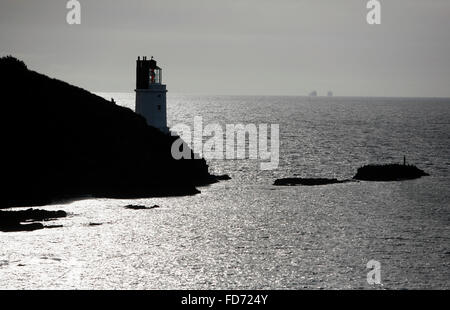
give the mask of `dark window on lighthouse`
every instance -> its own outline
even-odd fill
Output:
[[[161,109],[161,105],[158,105],[157,107],[160,112]]]

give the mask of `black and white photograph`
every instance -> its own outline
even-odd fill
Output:
[[[0,290],[51,291],[133,291],[178,293],[167,300],[178,306],[276,305],[274,291],[406,291],[450,289],[450,0],[149,0],[0,0],[0,99],[1,105]]]

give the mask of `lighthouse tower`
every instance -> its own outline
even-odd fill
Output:
[[[157,66],[157,62],[152,57],[149,61],[145,55],[141,60],[138,56],[136,71],[136,91],[135,112],[143,116],[146,120],[148,125],[155,127],[165,133],[170,132],[167,126],[166,113],[166,85],[162,84],[162,69]]]

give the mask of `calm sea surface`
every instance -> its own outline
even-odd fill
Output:
[[[179,123],[192,124],[194,116],[202,116],[204,124],[277,123],[280,127],[280,165],[276,171],[260,171],[258,160],[209,160],[211,172],[230,174],[232,180],[201,188],[202,194],[188,197],[131,200],[89,199],[45,208],[67,210],[69,217],[54,222],[65,227],[32,232],[0,233],[0,288],[155,289],[268,289],[375,288],[367,284],[367,262],[373,259],[381,262],[382,289],[450,288],[450,100],[438,99],[328,98],[227,96],[190,96],[168,95],[168,126]],[[403,156],[432,175],[417,180],[398,182],[358,182],[312,187],[272,187],[275,178],[293,176],[351,178],[359,166],[369,163],[402,162]],[[134,94],[109,93],[101,95],[131,109],[134,105]],[[162,208],[149,210],[130,210],[122,207],[129,203],[150,205],[157,204]],[[94,227],[89,223],[102,223]]]

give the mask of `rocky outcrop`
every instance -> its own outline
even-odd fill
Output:
[[[397,181],[414,179],[430,175],[413,165],[399,164],[385,164],[383,165],[368,165],[358,168],[357,172],[353,179],[359,180],[372,181]]]
[[[148,210],[158,208],[160,208],[160,206],[156,205],[154,205],[150,207],[149,207],[142,205],[126,205],[124,208],[135,210]]]
[[[273,185],[280,186],[293,186],[297,185],[312,186],[321,185],[332,184],[348,182],[350,180],[338,180],[334,178],[333,179],[323,178],[284,178],[275,180]]]
[[[29,210],[17,211],[0,211],[0,231],[4,232],[25,231],[31,231],[39,229],[42,229],[46,227],[41,223],[35,223],[37,222],[46,221],[67,216],[66,212],[61,210],[57,211],[50,211],[35,209],[27,209]]]
[[[396,181],[414,179],[430,175],[413,165],[399,164],[386,164],[384,165],[367,165],[358,169],[356,174],[353,178],[353,180],[376,181]],[[352,180],[340,180],[333,178],[332,179],[326,178],[283,178],[275,180],[273,185],[280,186],[290,186],[299,185],[310,186],[331,184],[351,182]]]

